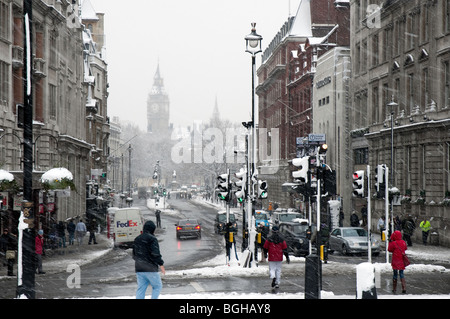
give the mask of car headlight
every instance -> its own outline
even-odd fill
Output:
[[[353,241],[348,241],[348,245],[351,247],[355,247],[358,246],[358,243]]]
[[[304,240],[300,238],[298,240],[300,244],[303,244]]]

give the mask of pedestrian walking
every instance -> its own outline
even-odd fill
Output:
[[[69,236],[69,245],[73,245],[74,243],[75,230],[76,226],[72,218],[67,225],[67,229]]]
[[[96,237],[95,238],[95,233],[97,230],[98,225],[97,224],[96,219],[91,219],[89,223],[89,228],[88,230],[90,234],[89,236],[89,240],[88,244],[90,245],[92,241],[94,243],[92,244],[97,244]]]
[[[388,251],[392,253],[392,259],[391,264],[393,271],[393,287],[392,291],[395,295],[396,292],[398,277],[400,277],[402,288],[402,293],[406,295],[406,283],[404,275],[405,265],[403,256],[407,250],[407,246],[405,242],[402,238],[401,232],[397,230],[391,235],[388,247]]]
[[[35,247],[36,261],[37,273],[40,274],[45,274],[42,267],[42,256],[44,253],[44,234],[43,230],[38,230],[38,234],[35,238]]]
[[[9,229],[5,228],[0,238],[0,251],[5,257],[7,265],[7,275],[10,276],[14,276],[13,269],[16,258],[17,244],[17,237],[9,232]]]
[[[58,246],[61,247],[66,248],[65,231],[66,228],[63,222],[62,221],[58,221],[60,222],[56,225],[56,233],[58,240]]]
[[[394,221],[394,231],[397,230],[401,231],[402,229],[401,221],[399,216],[395,216]]]
[[[403,237],[406,242],[408,246],[412,246],[411,236],[412,236],[416,226],[413,219],[411,215],[408,215],[406,219],[402,221]]]
[[[386,227],[385,218],[385,216],[381,216],[378,221],[377,224],[377,229],[380,233],[381,234],[385,231]],[[387,238],[386,239],[387,241]]]
[[[431,227],[430,220],[429,222],[426,218],[426,216],[423,221],[420,223],[419,227],[421,228],[422,232],[422,240],[424,245],[427,245],[427,239],[428,241],[429,232]]]
[[[82,220],[83,219],[80,219],[76,226],[75,231],[76,238],[79,246],[82,244],[83,237],[84,237],[87,231],[87,230],[86,226]]]
[[[257,229],[257,237],[260,232],[261,239],[259,243],[257,239],[256,241],[256,245],[255,245],[261,252],[261,262],[266,262],[267,255],[267,251],[263,248],[269,234],[269,227],[264,225],[264,223],[260,222]]]
[[[164,262],[161,255],[158,241],[154,234],[156,227],[153,221],[147,221],[143,228],[143,233],[134,239],[133,252],[133,258],[135,261],[135,268],[137,280],[137,284],[136,299],[144,299],[148,285],[152,285],[152,292],[151,299],[157,299],[163,286],[159,272],[159,268],[164,275],[165,273]]]
[[[367,225],[367,221],[368,213],[366,204],[364,204],[361,209],[362,225],[363,227]]]
[[[344,220],[345,216],[344,215],[343,208],[341,205],[339,213],[339,227],[343,227]]]
[[[281,276],[281,268],[284,254],[288,265],[290,261],[289,256],[287,250],[287,246],[286,242],[279,233],[277,226],[274,226],[271,233],[267,239],[263,247],[268,252],[269,270],[269,274],[272,281],[272,288],[279,288]]]
[[[350,217],[350,223],[351,227],[359,227],[360,225],[359,219],[355,211],[354,210]]]
[[[156,210],[155,213],[157,225],[157,228],[161,228],[161,218],[160,216],[161,212],[160,210]]]

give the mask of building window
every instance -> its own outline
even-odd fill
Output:
[[[444,82],[443,80],[444,86],[444,101],[443,105],[445,109],[446,108],[450,107],[450,61],[445,61],[444,64]]]
[[[446,189],[443,191],[447,192],[450,192],[450,143],[448,142],[445,144],[446,148],[446,155],[445,164],[446,178],[445,183]],[[445,195],[447,195],[446,193]]]
[[[0,105],[5,105],[5,107],[8,103],[9,97],[8,91],[9,93],[9,66],[6,62],[0,61]]]
[[[361,72],[364,73],[366,72],[367,54],[368,49],[367,42],[368,41],[363,41],[362,46],[362,54],[360,66],[361,68]]]
[[[406,178],[405,176],[406,182],[406,189],[411,189],[412,185],[411,181],[412,181],[411,175],[412,173],[412,150],[411,146],[407,146],[406,149]]]
[[[421,41],[424,42],[428,42],[429,38],[429,13],[428,6],[426,5],[422,7],[421,14]]]
[[[57,95],[57,89],[55,85],[51,85],[50,83],[49,88],[49,114],[51,119],[56,119],[56,113]]]
[[[414,73],[413,75],[412,73],[408,75],[407,82],[407,102],[408,110],[409,114],[413,113],[415,107],[414,102],[415,104],[414,97]]]
[[[421,92],[422,92],[421,107],[422,110],[425,110],[429,101],[429,85],[428,72],[428,68],[424,68],[422,71],[422,75]]]
[[[444,15],[445,15],[444,22],[444,32],[450,32],[450,0],[446,0],[445,2]]]
[[[395,34],[394,38],[392,42],[394,52],[394,56],[398,56],[400,53],[401,48],[400,45],[402,43],[401,38],[402,40],[402,30],[403,24],[399,19],[395,24]]]
[[[372,38],[372,66],[374,67],[378,65],[379,53],[379,39],[378,34],[374,34]]]
[[[356,60],[355,63],[355,73],[358,74],[360,73],[361,69],[360,70],[361,53],[361,48],[359,43],[357,43],[356,46],[356,52],[355,56]]]
[[[390,93],[388,83],[384,83],[383,86],[382,97],[382,101],[383,105],[381,107],[380,116],[379,120],[380,122],[386,119],[386,108],[392,98],[389,93]]]
[[[9,7],[6,3],[0,2],[0,37],[5,39],[9,39],[10,23]]]
[[[392,46],[391,45],[392,41],[390,38],[392,34],[392,28],[389,28],[385,30],[383,36],[383,46],[381,49],[381,54],[382,54],[381,58],[381,62],[384,62],[388,60],[388,58],[390,55],[388,50],[390,50]]]
[[[404,102],[404,97],[401,91],[400,90],[400,78],[396,78],[395,81],[394,93],[395,93],[394,99],[398,101],[399,105],[399,109],[400,107],[401,109],[400,104],[403,100]],[[391,101],[391,98],[393,97],[388,97],[389,101]],[[388,104],[387,102],[386,105]]]
[[[354,152],[354,164],[357,165],[364,164],[368,164],[369,162],[369,152],[368,148],[362,148],[358,149],[355,149]]]
[[[381,115],[379,111],[379,95],[378,88],[376,85],[372,90],[372,123],[377,123],[381,122],[382,118],[380,118]]]
[[[50,37],[50,53],[49,62],[51,66],[56,67],[57,65],[57,41],[56,36],[52,34]]]
[[[405,49],[408,50],[412,48],[413,48],[413,15],[409,14],[407,18],[406,25],[405,41],[406,41],[405,45]]]

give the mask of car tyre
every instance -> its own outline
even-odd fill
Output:
[[[342,254],[347,256],[350,255],[350,252],[347,246],[344,244],[342,247]]]

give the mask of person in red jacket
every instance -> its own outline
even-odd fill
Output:
[[[392,260],[391,264],[393,271],[393,287],[392,291],[395,295],[397,284],[398,276],[400,276],[402,287],[402,293],[406,294],[406,282],[404,277],[404,273],[405,265],[403,259],[403,255],[407,249],[407,246],[405,242],[402,238],[401,232],[397,230],[391,235],[388,247],[388,251],[392,253]]]
[[[37,264],[36,264],[38,272],[38,274],[45,274],[45,273],[42,269],[42,257],[44,250],[44,241],[43,230],[39,230],[38,233],[38,234],[35,238],[35,249]]]
[[[272,227],[272,232],[265,242],[263,248],[268,252],[269,270],[269,274],[272,281],[272,287],[279,288],[280,281],[281,275],[281,266],[283,259],[283,254],[285,255],[287,263],[291,262],[287,251],[287,244],[278,231],[279,230],[277,226]]]

